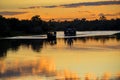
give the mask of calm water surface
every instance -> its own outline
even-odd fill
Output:
[[[4,39],[0,40],[0,80],[120,80],[120,39],[119,37],[107,36],[100,36],[98,37],[91,37],[71,38],[59,38],[55,40],[50,41],[45,39],[12,39],[14,40],[8,39]]]

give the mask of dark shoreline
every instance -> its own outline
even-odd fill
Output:
[[[67,20],[59,22],[61,21],[58,21],[52,20],[46,21],[42,20],[39,15],[37,15],[33,16],[30,20],[20,20],[16,18],[6,18],[1,15],[0,16],[0,37],[4,37],[17,36],[35,35],[46,34],[47,32],[54,31],[64,31],[69,28],[73,28],[77,31],[120,31],[120,18],[113,19],[109,20],[105,19],[99,19],[88,21],[90,20],[82,19],[77,19],[79,18],[74,19],[71,21],[67,21]]]

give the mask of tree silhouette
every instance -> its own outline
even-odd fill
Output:
[[[42,21],[39,15],[36,15],[32,17],[31,20],[32,21],[39,21],[37,22]]]
[[[26,35],[41,34],[45,34],[49,31],[62,31],[66,30],[66,28],[70,27],[74,28],[78,31],[88,31],[105,30],[120,30],[120,20],[119,18],[115,19],[107,20],[108,19],[104,16],[106,15],[101,14],[99,19],[89,21],[85,19],[87,18],[85,18],[79,19],[77,18],[71,21],[66,21],[68,20],[63,21],[59,22],[61,21],[56,21],[53,19],[52,19],[47,22],[42,20],[39,15],[37,15],[33,16],[30,20],[20,20],[16,18],[6,18],[1,15],[0,16],[0,37],[13,36],[22,35]]]
[[[100,15],[99,21],[100,20],[106,20],[106,19],[105,15]]]

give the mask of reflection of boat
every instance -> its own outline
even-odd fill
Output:
[[[74,42],[76,39],[77,38],[64,38],[65,42],[66,43],[68,44],[66,45],[72,46]]]
[[[53,31],[47,33],[47,42],[51,44],[49,45],[55,45],[56,43],[56,32],[55,31],[51,32]]]
[[[48,32],[47,35],[47,39],[52,40],[56,39],[56,32]]]
[[[76,34],[76,30],[73,28],[68,28],[64,31],[64,35],[67,36],[75,36]]]

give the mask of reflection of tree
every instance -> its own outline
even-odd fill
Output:
[[[56,45],[57,43],[56,38],[54,39],[48,39],[47,38],[46,43],[52,45]]]
[[[43,46],[43,40],[33,40],[31,45],[33,50],[37,52],[39,52]]]
[[[65,44],[69,44],[67,45],[72,46],[75,41],[78,40],[82,42],[82,43],[86,43],[90,40],[91,41],[92,40],[93,41],[100,42],[104,44],[108,41],[112,39],[113,40],[120,41],[120,38],[116,36],[90,36],[92,37],[88,36],[90,37],[85,37],[71,38],[65,38],[64,40]]]
[[[93,40],[99,42],[99,41],[104,44],[111,39],[114,40],[120,41],[120,38],[116,36],[92,36],[90,37],[81,37],[77,38],[77,40],[82,41],[84,43],[85,43],[89,40]]]
[[[14,51],[18,51],[19,47],[22,46],[29,48],[30,48],[31,45],[31,49],[36,52],[40,52],[43,47],[43,44],[46,43],[48,44],[46,45],[55,45],[57,43],[56,39],[52,40],[49,40],[45,39],[47,40],[39,39],[1,39],[0,42],[0,57],[5,57],[7,55],[7,51],[10,50]]]
[[[77,39],[75,38],[66,38],[64,39],[65,43],[67,43],[68,46],[72,46],[74,41]]]
[[[86,43],[87,40],[88,42],[88,38],[86,37],[82,37],[80,38],[76,38],[78,39],[84,43]]]
[[[54,40],[43,40],[37,39],[39,40],[33,39],[28,39],[30,40],[22,39],[23,40],[16,39],[12,40],[6,39],[0,39],[0,57],[5,57],[7,55],[7,51],[9,50],[16,51],[18,50],[20,46],[24,46],[28,48],[29,48],[30,45],[32,49],[32,50],[38,52],[40,52],[42,48],[44,43],[47,45],[56,45],[57,43],[56,39]],[[87,41],[92,40],[103,43],[104,45],[107,41],[112,40],[120,41],[120,37],[117,37],[117,35],[114,36],[101,36],[87,37],[73,38],[66,38],[64,39],[65,43],[69,46],[72,46],[75,41],[78,40],[82,42],[82,43],[86,43]]]
[[[40,51],[41,51],[43,44],[44,40],[31,40],[33,39],[28,40],[24,39],[22,40],[18,40],[16,39],[12,40],[6,39],[8,40],[0,40],[0,57],[6,56],[7,51],[11,49],[11,50],[16,51],[18,50],[21,45],[23,45],[28,48],[30,45],[32,47],[33,51],[39,52]]]
[[[0,40],[0,57],[6,56],[7,48],[10,48],[7,42],[4,41],[6,40]]]
[[[43,77],[43,76],[48,80],[81,80],[79,76],[76,76],[78,75],[70,71],[61,70],[59,71],[56,69],[55,64],[51,59],[44,58],[40,58],[42,59],[27,61],[18,61],[16,65],[16,61],[9,62],[9,65],[11,66],[6,66],[7,63],[4,63],[4,62],[0,64],[0,79],[2,79],[2,80],[6,78],[9,78],[9,76],[12,80],[14,77],[19,78],[23,79],[21,77],[25,76],[27,77],[31,75],[33,75],[33,77],[35,76],[39,76],[39,78]],[[4,67],[3,65],[5,65],[5,69]]]

